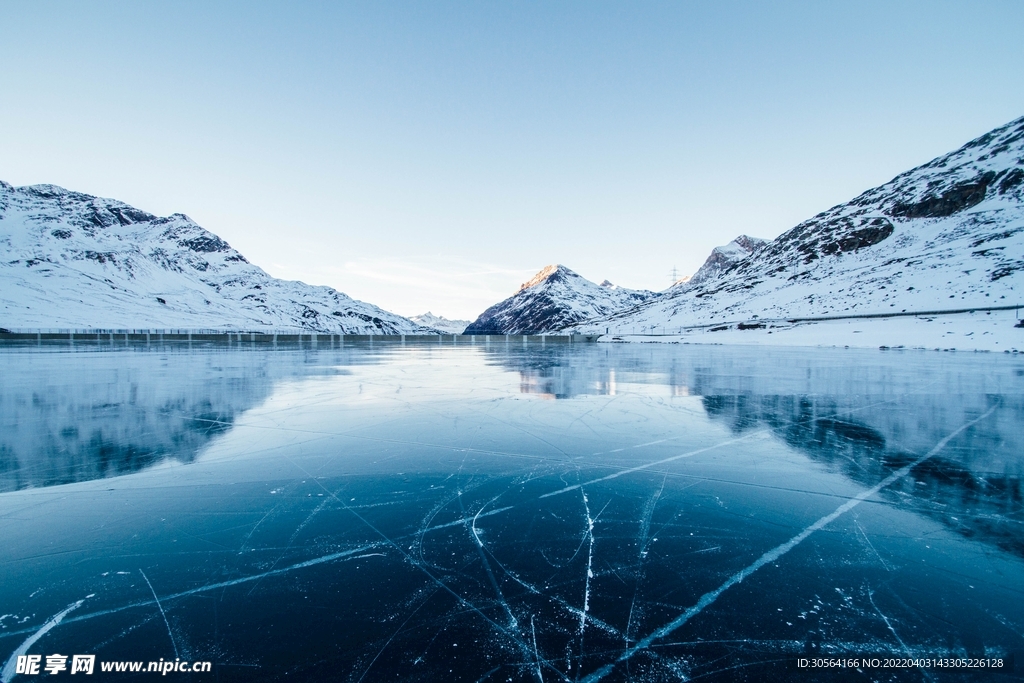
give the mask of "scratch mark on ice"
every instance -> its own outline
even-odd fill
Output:
[[[909,650],[896,631],[887,616],[883,613],[881,611],[873,599],[874,591],[869,590],[868,593],[869,601],[875,611],[883,620],[889,630],[905,652],[909,654]]]
[[[868,595],[869,601],[877,614],[881,617],[887,627],[901,647],[904,654],[908,657],[912,657],[913,655],[908,647],[898,634],[888,617],[881,611],[873,599],[874,591],[868,590]],[[923,678],[931,682],[934,678],[923,668],[920,672]]]
[[[459,526],[464,526],[468,520],[467,518],[463,518],[454,521],[433,526],[425,527],[422,531],[432,531],[444,528]],[[480,517],[486,517],[498,514],[513,509],[511,505],[505,507],[497,508],[485,513],[478,513],[474,516],[474,520]]]
[[[380,657],[388,648],[395,638],[405,627],[408,623],[430,599],[436,592],[437,588],[435,591],[429,594],[406,618],[403,622],[391,635],[367,666],[356,683],[362,683],[366,676]]]
[[[615,453],[625,451],[625,450],[636,449],[658,444],[671,440],[666,438],[641,444],[614,449],[606,452],[609,453]],[[596,453],[593,455],[599,455],[603,453]]]
[[[60,612],[55,615],[49,620],[31,636],[24,641],[11,655],[0,674],[0,681],[7,683],[13,679],[15,675],[17,660],[18,657],[26,654],[29,648],[33,645],[48,632],[55,627],[63,620],[66,615],[79,607],[84,603],[84,599],[76,601]]]
[[[481,683],[491,677],[492,675],[500,670],[500,667],[495,667],[485,673],[482,677],[478,679],[476,683]]]
[[[640,585],[645,575],[644,566],[644,560],[646,559],[650,542],[650,528],[654,511],[663,492],[667,478],[666,474],[657,493],[646,504],[640,527],[638,550],[639,556],[636,580],[625,631],[623,635],[627,646],[631,640],[632,628],[637,598],[640,590]]]
[[[531,615],[531,629],[533,645],[534,662],[535,662],[537,676],[541,683],[543,683],[543,675],[540,663],[540,659],[537,645],[534,621],[534,619]]]
[[[357,548],[330,554],[277,569],[271,570],[258,574],[207,585],[165,596],[163,602],[259,580],[271,576],[283,574],[294,570],[313,566],[345,558],[350,559],[358,559],[351,556],[373,549],[378,548],[382,545],[377,542]],[[144,600],[113,608],[90,613],[68,619],[66,623],[73,623],[120,612],[130,609],[144,607],[156,604],[155,601]],[[14,635],[20,632],[13,632],[5,635]],[[60,615],[61,619],[70,609]]]
[[[514,615],[494,575],[489,561],[487,557],[487,552],[479,534],[476,524],[482,512],[487,504],[481,507],[468,525],[476,545],[478,553],[480,557],[489,579],[500,603],[505,611],[509,619],[509,623],[508,628],[518,628],[518,621]],[[461,496],[459,500],[461,505]]]
[[[178,649],[165,612],[161,603],[150,581],[141,568],[139,570],[150,589],[158,608],[165,623],[166,628],[174,650],[176,657],[180,657]]]
[[[886,571],[891,572],[892,570],[874,547],[863,528],[858,521],[854,521],[863,538],[866,543],[870,548]]]
[[[769,430],[759,430],[743,436],[720,442],[716,444],[659,460],[632,467],[619,470],[611,474],[585,482],[568,486],[558,490],[541,495],[540,498],[545,498],[562,494],[593,484],[614,479],[622,476],[670,462],[698,455],[721,447],[748,440],[756,436],[767,434]]]

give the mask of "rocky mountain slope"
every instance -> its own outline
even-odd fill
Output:
[[[467,320],[450,320],[442,316],[437,316],[428,311],[423,314],[412,316],[409,319],[426,327],[432,328],[447,334],[461,334],[471,322]]]
[[[509,298],[490,307],[465,329],[465,334],[537,334],[559,331],[571,325],[632,307],[649,299],[655,293],[644,290],[632,290],[616,286],[606,280],[599,285],[589,281],[562,265],[550,265],[543,269]]]
[[[114,200],[98,198],[51,185],[15,187],[0,181],[0,328],[43,328],[210,329],[235,330],[297,329],[326,333],[371,334],[427,333],[435,331],[329,288],[273,278],[211,232],[206,231],[182,213],[161,218]]]
[[[741,235],[726,245],[713,248],[712,252],[698,271],[684,282],[677,285],[689,289],[695,288],[704,283],[717,279],[726,271],[737,264],[756,250],[768,243],[768,240],[750,237],[746,235]]]
[[[673,288],[633,310],[618,313],[576,327],[581,331],[674,329],[690,325],[809,316],[842,316],[978,308],[1021,303],[1024,298],[1024,117],[973,140],[957,150],[907,172],[845,203],[818,214],[706,279]]]

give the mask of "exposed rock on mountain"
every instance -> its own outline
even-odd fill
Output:
[[[769,241],[744,235],[740,235],[728,244],[714,248],[711,254],[697,272],[679,285],[692,288],[716,279],[758,249],[766,245]]]
[[[616,286],[606,280],[599,286],[561,265],[550,265],[541,270],[534,278],[523,284],[515,295],[489,308],[465,329],[465,334],[537,334],[556,332],[579,322],[632,307],[655,295],[652,291],[632,290]]]
[[[617,313],[578,327],[581,331],[666,329],[727,321],[808,316],[842,316],[977,308],[1020,303],[1024,296],[1024,117],[988,133],[951,152],[806,221],[724,269],[717,277],[673,288],[635,310]]]
[[[436,316],[429,312],[409,317],[411,320],[421,325],[449,334],[462,334],[471,321],[466,320],[450,320],[442,316]]]
[[[297,329],[327,333],[372,334],[426,333],[434,331],[329,288],[273,278],[223,241],[182,214],[160,218],[117,201],[99,198],[51,185],[15,187],[0,181],[0,325],[6,328],[106,328],[151,329],[195,328],[232,330]]]

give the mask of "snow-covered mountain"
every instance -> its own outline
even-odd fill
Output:
[[[770,241],[745,235],[741,235],[726,245],[715,247],[700,269],[692,276],[676,285],[680,287],[693,288],[702,284],[719,278],[724,272],[744,259],[757,249],[765,245]]]
[[[163,219],[114,200],[98,198],[51,185],[14,187],[0,180],[0,326],[7,328],[75,328],[171,329],[176,328],[236,330],[297,329],[327,333],[372,334],[431,333],[436,331],[329,288],[273,278],[219,238],[180,213]]]
[[[423,314],[411,316],[409,319],[419,324],[449,334],[461,334],[471,322],[467,320],[450,320],[442,316],[436,316],[429,311]]]
[[[905,173],[843,204],[822,212],[703,280],[675,287],[635,309],[577,326],[582,331],[671,329],[694,325],[753,319],[874,314],[980,308],[1021,303],[1024,298],[1024,116],[971,141],[959,149]]]
[[[562,265],[549,265],[521,287],[513,296],[489,308],[465,329],[465,334],[537,334],[555,332],[577,323],[632,307],[649,299],[655,293],[645,290],[632,290],[616,286],[606,280],[599,285],[589,281]]]

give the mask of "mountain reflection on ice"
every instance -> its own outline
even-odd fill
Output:
[[[873,485],[941,440],[953,425],[962,424],[997,403],[1000,409],[984,429],[972,430],[968,446],[945,449],[888,491],[889,495],[912,497],[919,511],[947,524],[965,536],[985,540],[1024,558],[1024,534],[1013,514],[1021,508],[1024,467],[1024,371],[1017,363],[992,362],[989,356],[963,355],[955,361],[929,354],[893,351],[883,355],[841,352],[837,358],[851,364],[841,370],[822,362],[823,354],[804,350],[762,349],[756,354],[705,348],[692,350],[662,366],[656,363],[657,352],[635,354],[633,363],[610,366],[606,354],[596,353],[584,364],[534,362],[521,371],[523,390],[557,397],[614,393],[622,384],[668,384],[674,396],[699,395],[708,417],[724,422],[736,434],[767,427],[784,442],[866,486]]]
[[[247,353],[190,353],[187,346],[112,351],[80,343],[74,354],[54,352],[61,347],[48,347],[46,352],[16,347],[0,354],[0,464],[0,491],[71,483],[132,473],[170,459],[187,464],[217,435],[229,430],[236,416],[265,400],[280,379],[321,371],[314,358]]]
[[[341,349],[141,349],[114,352],[1,349],[4,480],[0,523],[7,550],[0,593],[0,657],[6,658],[58,613],[84,601],[32,645],[29,653],[94,653],[99,661],[180,658],[215,662],[210,680],[789,680],[833,680],[795,668],[806,654],[1000,657],[1024,650],[1024,534],[1020,483],[1024,460],[1024,361],[1005,356],[837,350],[597,345],[402,346]],[[849,674],[858,680],[1004,680],[1022,677],[1006,667],[998,672],[876,670]],[[89,446],[97,432],[105,448]]]

